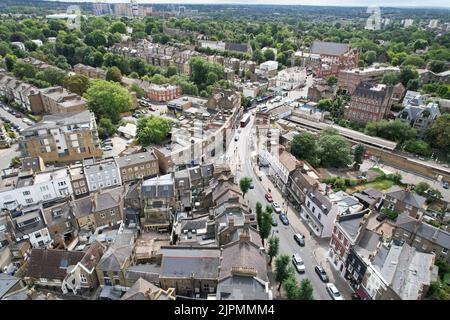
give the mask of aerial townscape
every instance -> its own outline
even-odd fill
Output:
[[[379,8],[311,5],[229,4],[220,0],[215,4],[153,4],[148,1],[73,1],[1,0],[0,11],[0,300],[450,300],[450,8],[383,7]]]

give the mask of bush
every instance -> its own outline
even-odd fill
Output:
[[[383,208],[381,211],[386,217],[392,220],[395,220],[398,216],[399,214],[396,212],[387,208]]]

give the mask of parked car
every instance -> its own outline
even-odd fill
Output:
[[[444,182],[442,186],[443,186],[444,189],[449,189],[449,183],[448,182]]]
[[[16,115],[17,112],[13,110],[10,110],[10,112],[12,115]]]
[[[150,110],[148,111],[154,111],[152,112],[156,111],[156,109],[150,106],[148,109]]]
[[[104,151],[109,151],[113,150],[112,146],[105,146],[101,149]]]
[[[305,236],[301,234],[300,235],[299,233],[294,235],[294,240],[301,246],[305,246]]]
[[[376,220],[380,222],[384,221],[387,217],[387,216],[381,213],[377,216]]]
[[[13,126],[11,127],[17,130],[19,127],[20,129],[20,126],[16,124],[12,124],[11,126]]]
[[[254,185],[253,182],[251,182],[249,187],[250,189],[254,189]]]
[[[343,299],[340,293],[337,288],[336,288],[334,284],[330,283],[327,283],[326,286],[326,288],[328,292],[334,301],[335,300],[343,300]]]
[[[238,141],[239,140],[239,136],[237,134],[234,139],[234,141]]]
[[[272,196],[270,192],[269,192],[265,194],[265,197],[268,202],[273,202],[273,200]]]
[[[4,122],[9,124],[12,122],[8,119],[6,118],[5,117]]]
[[[306,270],[305,267],[304,263],[302,259],[298,253],[296,253],[292,255],[292,263],[293,263],[296,270],[300,273],[305,273]]]
[[[273,202],[272,205],[272,206],[274,210],[277,214],[281,213],[281,211],[282,211],[280,206],[277,202]]]
[[[15,116],[17,118],[22,118],[22,115],[20,113],[16,113]]]
[[[284,213],[282,213],[279,215],[280,219],[284,225],[289,225],[289,221],[287,217]]]
[[[329,279],[327,275],[325,270],[320,266],[318,264],[315,268],[315,271],[319,277],[323,282],[328,283],[329,281]]]
[[[278,223],[276,219],[275,214],[272,213],[271,217],[272,221],[271,222],[272,226],[278,226]]]

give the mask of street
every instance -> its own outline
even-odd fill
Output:
[[[29,125],[23,122],[23,118],[17,118],[13,115],[8,112],[2,108],[0,108],[0,116],[4,117],[9,120],[10,120],[12,124],[16,124],[20,126],[23,129],[25,129],[29,127]]]
[[[320,248],[323,253],[324,249],[328,249],[328,241],[321,243],[325,248],[321,247],[319,243],[310,236],[308,231],[292,208],[288,206],[287,215],[291,223],[287,227],[278,221],[278,227],[272,227],[273,234],[278,236],[280,240],[280,253],[284,253],[292,257],[292,254],[299,253],[303,260],[306,268],[306,273],[302,275],[296,273],[297,280],[300,281],[305,278],[309,278],[314,290],[314,298],[318,300],[330,300],[331,298],[326,290],[326,286],[319,278],[314,270],[315,266],[323,262],[318,262],[315,256],[315,252]],[[254,117],[252,116],[250,121],[245,128],[241,128],[241,133],[234,133],[240,137],[236,143],[233,139],[228,148],[227,154],[232,172],[235,173],[236,181],[245,176],[252,177],[254,188],[249,191],[246,197],[252,210],[255,210],[256,202],[260,202],[264,206],[268,203],[264,196],[270,187],[273,199],[281,205],[284,210],[286,208],[285,201],[280,193],[265,175],[262,176],[263,182],[258,179],[253,168],[256,164],[252,163],[251,158],[251,154],[254,149],[253,143],[254,137],[252,128]],[[305,235],[306,239],[306,246],[300,247],[294,239],[294,234],[299,232]],[[349,292],[345,292],[346,283],[339,281],[336,285],[346,299],[349,299]],[[333,275],[328,271],[329,278],[333,280]],[[256,166],[255,170],[259,170]]]

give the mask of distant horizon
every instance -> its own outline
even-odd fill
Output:
[[[197,0],[181,1],[159,0],[136,0],[140,4],[163,4],[186,5],[260,5],[283,6],[306,6],[329,7],[366,7],[375,5],[373,0],[305,0],[301,1],[291,0],[281,0],[277,1],[273,0]],[[376,5],[380,7],[401,8],[411,8],[413,9],[426,8],[430,9],[435,8],[446,8],[450,9],[450,3],[447,5],[442,5],[443,0],[429,0],[425,6],[421,0],[379,0]],[[74,2],[95,3],[95,0],[38,0],[41,1],[68,2]],[[129,3],[129,0],[100,0],[101,3]]]

